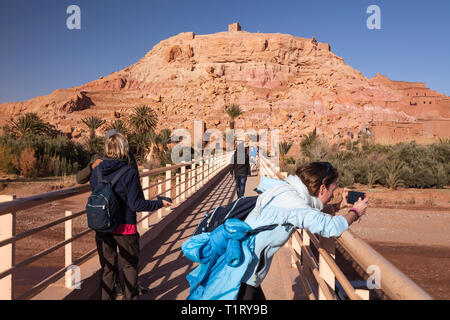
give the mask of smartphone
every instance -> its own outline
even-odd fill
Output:
[[[158,196],[158,198],[161,198],[159,199],[164,200],[171,203],[173,202],[171,198],[168,197]]]
[[[352,204],[354,204],[359,198],[364,199],[366,195],[365,194],[364,192],[350,191],[348,193],[347,199],[347,203]]]

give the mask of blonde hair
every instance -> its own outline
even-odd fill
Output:
[[[122,134],[118,133],[112,135],[106,140],[105,145],[105,155],[107,158],[116,159],[126,159],[128,154],[129,149],[129,145],[127,139]]]

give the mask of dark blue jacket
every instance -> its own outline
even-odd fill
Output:
[[[163,206],[161,199],[155,200],[145,200],[139,176],[139,172],[131,166],[128,171],[123,174],[115,185],[113,189],[119,200],[119,205],[125,212],[124,219],[120,224],[137,224],[136,212],[148,211],[155,211]],[[111,182],[116,173],[124,166],[128,165],[126,160],[122,160],[103,158],[103,160],[93,171],[90,178],[90,185],[92,192],[98,185],[98,171],[100,169],[104,180]]]

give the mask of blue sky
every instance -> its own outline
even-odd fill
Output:
[[[135,63],[160,41],[182,32],[193,31],[197,34],[208,34],[227,30],[228,24],[238,21],[247,32],[280,33],[308,38],[315,36],[318,41],[329,43],[333,52],[344,59],[348,64],[370,78],[379,72],[395,80],[426,82],[429,88],[450,95],[450,0],[417,1],[413,0],[364,0],[266,1],[230,0],[224,1],[208,0],[189,1],[97,0],[0,0],[0,103],[11,101],[23,101],[39,95],[46,95],[58,88],[68,88],[86,83]],[[367,7],[374,4],[381,8],[381,30],[370,30],[366,27]],[[66,12],[67,6],[77,4],[81,10],[81,30],[67,30],[66,21],[69,16]]]

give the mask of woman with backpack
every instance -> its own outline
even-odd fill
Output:
[[[244,221],[232,218],[226,220],[212,231],[195,235],[182,245],[182,249],[187,258],[201,264],[186,277],[191,287],[188,300],[224,299],[231,300],[266,300],[260,285],[268,273],[274,255],[288,240],[296,228],[301,228],[324,237],[338,237],[355,221],[367,211],[368,199],[360,199],[350,207],[346,200],[348,191],[344,190],[342,203],[332,206],[335,212],[345,207],[350,208],[344,215],[330,215],[323,212],[325,206],[330,202],[337,187],[338,172],[329,162],[314,162],[299,168],[295,175],[290,175],[284,180],[262,177],[256,190],[260,193],[253,208]]]
[[[336,213],[342,208],[349,207],[348,211],[343,215],[334,216],[321,212],[330,201],[337,187],[338,172],[329,162],[312,162],[297,169],[296,174],[288,176],[284,181],[263,177],[257,189],[263,193],[259,197],[255,208],[244,221],[253,229],[270,224],[279,224],[276,228],[256,234],[254,241],[254,251],[255,257],[249,265],[242,279],[242,283],[238,295],[237,300],[265,300],[264,294],[260,286],[268,272],[274,255],[278,249],[282,247],[290,237],[295,228],[303,228],[313,233],[325,237],[339,237],[355,221],[365,214],[368,206],[368,198],[360,199],[350,207],[346,200],[348,191],[344,190],[342,201],[333,207]]]
[[[121,220],[116,229],[109,232],[103,232],[96,230],[96,242],[101,268],[101,300],[111,300],[114,296],[114,285],[119,277],[118,270],[118,258],[121,263],[124,282],[124,298],[128,300],[137,299],[139,295],[137,283],[138,274],[137,270],[139,254],[139,234],[137,230],[137,223],[136,212],[147,211],[154,211],[162,207],[168,207],[172,204],[160,197],[156,200],[145,200],[140,181],[138,170],[129,166],[127,157],[129,150],[128,141],[121,133],[112,134],[106,141],[104,157],[101,163],[94,168],[90,177],[90,186],[93,192],[100,186],[100,180],[111,183],[121,216]]]

